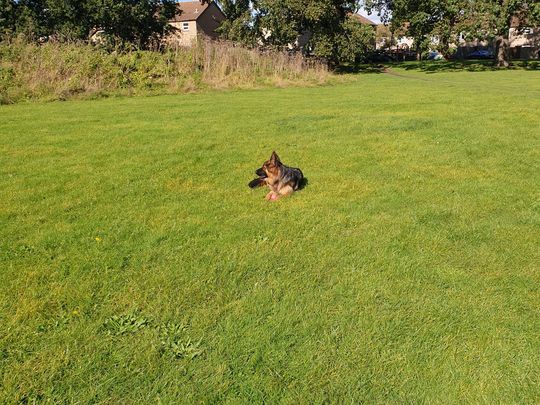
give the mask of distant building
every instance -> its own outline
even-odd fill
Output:
[[[512,59],[535,59],[540,58],[540,27],[529,27],[522,25],[516,17],[511,22],[511,27],[509,31],[509,46]],[[377,36],[376,49],[386,49],[394,51],[412,51],[415,47],[413,38],[406,35],[408,29],[409,23],[405,22],[400,28],[392,30],[392,28],[381,24],[377,28]],[[457,43],[451,43],[450,46],[456,49],[456,57],[461,58],[465,58],[470,54],[477,51],[487,51],[491,54],[495,54],[495,45],[494,41],[482,40],[477,39],[469,40],[465,39],[465,33],[460,33]],[[436,36],[430,37],[431,49],[436,49],[440,39]]]
[[[509,31],[509,44],[511,57],[515,59],[536,59],[540,58],[540,27],[524,26],[523,27],[518,18],[514,17],[511,22],[511,27]]]
[[[513,17],[510,24],[509,35],[509,48],[511,59],[536,59],[540,58],[540,28],[521,23],[517,17]],[[456,57],[466,57],[472,53],[478,51],[486,51],[490,54],[494,56],[496,47],[495,40],[480,40],[476,39],[470,40],[466,40],[464,34],[460,34],[458,41]]]
[[[361,14],[356,13],[351,15],[352,18],[357,21],[361,24],[370,26],[375,30],[377,26],[377,24]]]
[[[378,24],[376,28],[376,49],[380,50],[384,49],[396,51],[398,50],[405,51],[409,51],[413,49],[414,42],[414,38],[406,35],[410,23],[406,22],[400,27],[396,28],[391,25]]]
[[[168,22],[170,25],[175,28],[174,32],[167,39],[169,43],[176,43],[182,46],[191,46],[198,37],[205,37],[214,39],[218,37],[216,30],[226,18],[225,14],[214,1],[202,3],[199,1],[191,1],[187,2],[180,2],[177,6],[178,12],[176,16]]]

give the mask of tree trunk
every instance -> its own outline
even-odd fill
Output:
[[[449,60],[451,56],[452,56],[450,52],[449,39],[446,35],[442,35],[440,41],[440,51],[443,56],[446,60]]]
[[[496,66],[499,67],[505,67],[505,68],[509,66],[509,43],[508,34],[497,37],[496,42]]]

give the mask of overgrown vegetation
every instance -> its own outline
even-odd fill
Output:
[[[265,86],[312,85],[327,83],[331,77],[325,64],[314,60],[307,60],[298,55],[275,51],[261,52],[236,46],[230,43],[200,41],[196,47],[169,49],[162,52],[146,51],[123,51],[111,52],[87,44],[53,43],[38,44],[15,40],[0,43],[0,103],[12,103],[23,100],[63,100],[72,98],[91,97],[124,94],[147,94],[189,92],[207,89],[246,88]]]

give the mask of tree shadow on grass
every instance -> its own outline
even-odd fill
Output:
[[[467,71],[468,72],[502,71],[511,70],[540,70],[540,62],[536,60],[524,60],[512,61],[509,68],[497,68],[492,60],[458,60],[454,61],[434,61],[412,62],[405,62],[401,64],[395,64],[392,66],[402,68],[408,71],[419,71],[430,74],[434,73]]]
[[[493,60],[452,60],[450,61],[419,61],[391,62],[375,64],[362,64],[346,65],[337,67],[334,72],[338,74],[377,74],[388,73],[388,69],[392,68],[423,72],[428,74],[450,72],[477,72],[496,71],[519,70],[540,70],[540,60],[513,60],[509,68],[500,68],[496,67]]]
[[[379,74],[384,73],[385,66],[381,64],[356,64],[354,65],[348,65],[340,66],[335,69],[335,73],[340,74],[349,74],[353,73],[358,74]]]

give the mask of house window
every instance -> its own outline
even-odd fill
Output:
[[[182,30],[184,31],[188,31],[189,29],[189,22],[183,22],[182,25]]]

